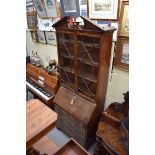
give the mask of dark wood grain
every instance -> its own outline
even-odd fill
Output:
[[[109,105],[109,106],[102,115],[101,119],[99,123],[97,132],[96,133],[97,136],[96,141],[96,145],[94,155],[99,155],[103,154],[108,155],[128,155],[129,153],[129,140],[128,135],[129,137],[129,132],[125,129],[122,123],[122,120],[128,117],[129,103],[129,92],[127,92],[124,95],[124,99],[126,100],[122,103],[115,102]]]
[[[112,27],[107,27],[101,28],[95,23],[87,17],[80,17],[83,19],[84,25],[78,25],[78,23],[75,25],[68,25],[68,17],[64,17],[52,26],[56,29],[56,33],[58,45],[58,57],[60,69],[60,84],[61,86],[57,93],[56,97],[54,101],[56,105],[56,110],[58,114],[57,128],[61,129],[63,131],[70,137],[72,137],[76,140],[83,146],[86,148],[92,143],[94,142],[96,134],[97,126],[99,119],[104,108],[105,97],[106,93],[109,71],[110,59],[111,55],[112,37],[113,33],[116,29]],[[71,105],[71,100],[76,96],[78,100],[75,100],[75,104]],[[92,109],[93,104],[95,108],[93,111],[88,109]],[[84,115],[87,119],[83,119]],[[79,128],[77,123],[81,125]]]

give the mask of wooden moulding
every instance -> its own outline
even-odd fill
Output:
[[[55,152],[54,155],[61,155],[59,154],[64,155],[90,155],[87,151],[78,144],[75,140],[71,138],[68,142]]]

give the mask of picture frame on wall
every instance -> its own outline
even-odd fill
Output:
[[[39,42],[38,37],[37,30],[30,30],[31,36],[33,41],[38,42]]]
[[[36,11],[31,11],[33,12],[28,12],[26,13],[27,17],[27,25],[28,29],[37,29],[38,24],[37,15]]]
[[[90,19],[99,20],[106,20],[117,21],[119,16],[120,4],[120,0],[88,0],[88,16]]]
[[[46,44],[46,42],[45,31],[39,30],[37,30],[38,38],[39,42],[45,44]]]
[[[80,16],[80,9],[79,0],[60,0],[62,15],[63,16],[75,16],[73,17],[77,16],[76,17]]]
[[[45,33],[47,44],[53,45],[56,46],[57,45],[56,36],[56,32],[54,31],[45,31]]]
[[[44,4],[47,16],[47,18],[51,18],[51,17],[55,18],[58,17],[58,10],[57,1],[55,0],[44,0]]]
[[[115,66],[124,70],[127,70],[128,72],[129,68],[129,38],[127,37],[122,36],[118,36],[117,41],[117,46],[115,56]]]
[[[46,14],[45,8],[42,2],[42,0],[33,0],[33,3],[39,17],[42,18],[46,18],[47,15]]]
[[[32,0],[26,0],[26,11],[29,12],[34,11],[34,8]]]
[[[124,36],[129,37],[129,14],[128,16],[129,12],[129,1],[122,1],[121,8],[120,16],[119,27],[119,34],[120,36]]]

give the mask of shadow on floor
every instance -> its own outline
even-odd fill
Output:
[[[56,145],[60,147],[70,139],[67,135],[60,130],[59,130],[55,127],[56,128],[52,129],[52,131],[47,134],[49,135],[47,135],[49,139],[51,139]],[[88,150],[88,152],[92,155],[93,155],[95,147],[95,141],[94,144],[91,146],[90,147]]]

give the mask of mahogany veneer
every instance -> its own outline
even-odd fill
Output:
[[[109,106],[102,115],[102,117],[99,123],[98,128],[96,135],[97,135],[96,142],[96,146],[95,150],[94,155],[103,155],[101,154],[110,155],[128,155],[129,153],[129,132],[125,127],[122,121],[123,120],[128,119],[129,101],[129,92],[128,92],[124,94],[124,99],[126,100],[122,103],[119,103],[115,102],[109,105]]]
[[[75,21],[73,25],[69,25],[68,20],[69,17],[65,17],[60,20],[53,25],[56,30],[58,55],[60,79],[60,87],[57,93],[54,101],[56,105],[55,104],[55,109],[58,114],[58,120],[56,126],[63,131],[70,137],[72,137],[82,145],[86,148],[88,148],[90,144],[94,142],[95,138],[95,134],[97,129],[97,125],[102,112],[104,108],[104,103],[106,94],[107,84],[109,72],[109,68],[111,52],[112,40],[112,36],[115,28],[111,27],[107,27],[101,28],[96,24],[92,22],[89,18],[80,16],[83,20],[84,25],[79,25],[79,23]]]

